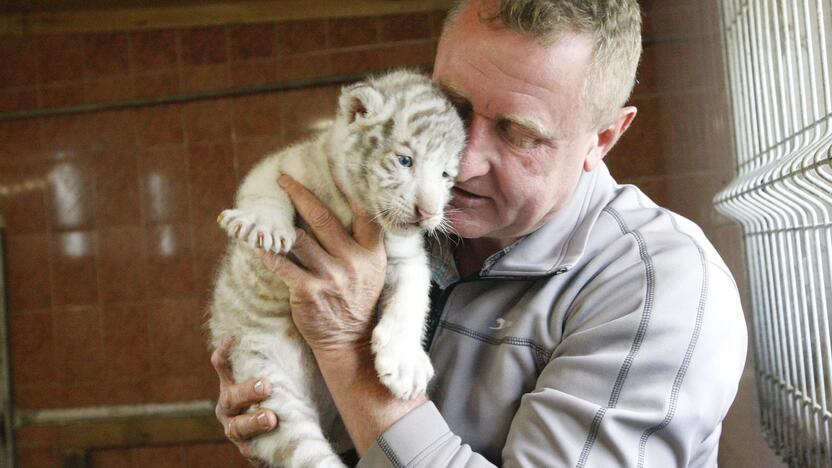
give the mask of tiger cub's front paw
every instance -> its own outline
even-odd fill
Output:
[[[285,253],[290,250],[296,238],[295,227],[291,224],[280,223],[268,217],[251,210],[227,209],[220,214],[217,219],[218,224],[232,237],[246,243],[252,247],[261,249],[265,251],[272,251],[278,253]]]
[[[429,357],[418,342],[410,343],[406,340],[398,340],[390,334],[386,328],[381,324],[373,330],[372,349],[375,356],[375,368],[381,381],[396,397],[404,399],[413,399],[425,393],[429,382],[435,373]]]

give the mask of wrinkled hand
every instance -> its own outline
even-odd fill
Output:
[[[229,361],[229,354],[234,341],[233,337],[226,337],[218,348],[212,353],[211,362],[219,377],[220,383],[220,392],[215,411],[215,415],[224,428],[226,437],[237,446],[241,454],[257,467],[266,467],[266,464],[254,458],[253,450],[247,440],[276,428],[278,422],[275,413],[267,409],[261,409],[256,412],[243,414],[246,408],[267,398],[271,392],[271,384],[264,380],[253,379],[239,384],[235,383]]]
[[[310,227],[314,236],[300,229],[291,251],[292,258],[272,253],[261,253],[264,264],[278,275],[289,286],[292,315],[296,326],[313,351],[335,351],[369,345],[372,329],[375,323],[374,311],[385,280],[386,256],[380,228],[351,200],[353,211],[352,237],[331,212],[304,186],[287,176],[281,176],[279,182],[289,195],[297,211]]]

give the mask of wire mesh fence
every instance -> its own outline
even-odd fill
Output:
[[[791,466],[832,468],[832,412],[832,339],[829,334],[832,302],[832,107],[830,52],[832,48],[832,0],[720,0],[725,53],[732,105],[738,176],[714,199],[717,209],[743,225],[753,311],[753,330],[762,420],[768,441]]]

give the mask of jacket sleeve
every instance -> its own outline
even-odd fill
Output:
[[[702,268],[679,268],[677,255],[660,255],[651,259],[631,259],[609,267],[585,282],[565,317],[554,325],[563,327],[563,337],[532,391],[524,395],[513,419],[502,454],[502,467],[656,467],[715,466],[720,425],[735,395],[746,353],[746,330],[736,287],[723,266],[705,261],[700,250],[702,262],[688,263]],[[494,466],[455,436],[432,403],[426,403],[407,415],[381,435],[358,465],[362,467],[473,467]]]

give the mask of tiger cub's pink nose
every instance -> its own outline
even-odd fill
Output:
[[[430,218],[434,216],[436,214],[427,210],[426,210],[420,206],[417,205],[416,210],[416,215],[417,221],[422,221]]]

